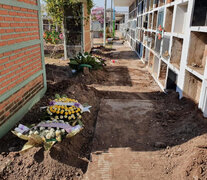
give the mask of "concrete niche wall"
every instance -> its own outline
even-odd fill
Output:
[[[185,32],[185,28],[187,27],[186,21],[187,17],[187,13],[188,5],[186,2],[185,4],[181,4],[177,6],[177,8],[175,22],[174,32],[179,33],[183,33]]]
[[[156,55],[154,59],[153,69],[153,73],[156,78],[158,74],[159,64],[159,59]]]
[[[157,23],[157,19],[158,13],[156,10],[153,15],[153,29],[156,30]]]
[[[166,59],[170,58],[169,57],[169,49],[170,41],[170,37],[166,36],[163,37],[162,53],[162,57]]]
[[[150,51],[149,57],[149,61],[148,66],[150,69],[151,72],[153,66],[154,54]]]
[[[185,79],[184,94],[186,96],[193,100],[195,103],[199,103],[201,89],[202,83],[202,81],[198,78],[192,74],[190,72],[186,71]]]
[[[172,7],[167,7],[166,10],[166,15],[165,28],[166,33],[167,32],[171,32],[172,28],[172,22],[173,18],[174,6],[170,6]]]
[[[188,56],[188,66],[189,66],[201,74],[204,74],[204,70],[206,62],[207,54],[207,33],[197,32],[193,32],[191,33],[190,46]]]
[[[180,68],[180,64],[182,52],[183,44],[183,39],[177,38],[178,37],[173,37],[173,41],[171,55],[171,63],[177,67],[178,69]]]
[[[164,86],[165,86],[165,82],[167,70],[167,64],[165,63],[161,60],[161,65],[160,69],[159,80],[162,84]]]

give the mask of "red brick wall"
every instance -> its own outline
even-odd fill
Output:
[[[0,2],[0,46],[12,45],[17,43],[24,42],[32,40],[39,39],[38,16],[38,12],[35,10],[27,9],[13,6],[3,5]]]
[[[0,80],[1,84],[0,95],[11,89],[20,83],[29,78],[29,77],[42,69],[41,57],[40,50],[40,45],[38,44],[39,45],[35,45],[24,48],[9,52],[1,54],[0,55],[0,66]]]
[[[90,52],[91,50],[91,40],[90,25],[90,17],[88,20],[84,20],[84,49],[86,52]],[[86,17],[88,16],[87,9],[87,5],[88,4],[84,3],[84,16]]]
[[[0,104],[0,125],[1,125],[9,118],[13,115],[35,95],[42,89],[43,89],[43,77],[41,74],[39,77],[30,82],[22,88]]]
[[[6,49],[4,53],[0,53],[0,125],[1,125],[5,122],[13,115],[19,110],[33,97],[42,89],[44,88],[44,84],[42,60],[41,49],[40,41],[33,41],[36,40],[40,40],[40,35],[38,15],[38,11],[30,9],[6,5],[1,4],[0,0],[0,49],[2,48]],[[37,0],[12,0],[26,4],[33,5],[37,6]],[[7,96],[8,92],[13,92],[12,95]],[[6,97],[2,102],[1,98],[4,96]],[[25,43],[28,43],[28,46],[24,47]],[[33,43],[35,45],[29,45],[29,43]],[[20,89],[17,87],[23,87]],[[20,46],[18,49],[18,44]],[[24,82],[28,82],[27,84]]]

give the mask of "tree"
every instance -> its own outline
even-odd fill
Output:
[[[102,24],[104,23],[104,8],[98,7],[100,8],[95,8],[93,9],[91,14],[92,16],[92,20],[100,21],[98,22]]]
[[[64,23],[65,17],[65,7],[69,6],[72,7],[73,13],[75,17],[76,15],[78,19],[81,16],[77,14],[77,12],[75,6],[78,3],[83,2],[83,0],[44,0],[46,4],[46,9],[48,14],[52,19],[54,24],[56,24],[62,27],[63,38],[64,44],[64,55],[65,61],[67,58],[66,40],[65,31],[65,27]],[[88,15],[90,15],[91,10],[93,6],[93,1],[91,0],[84,0],[88,3],[87,4]],[[86,18],[88,18],[87,16]]]

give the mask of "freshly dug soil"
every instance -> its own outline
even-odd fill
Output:
[[[87,76],[81,73],[73,77],[68,73],[69,69],[63,62],[63,66],[58,62],[52,65],[50,64],[46,65],[48,84],[48,89],[45,95],[26,115],[20,122],[21,123],[26,125],[40,122],[42,114],[39,107],[47,106],[50,100],[57,94],[63,95],[64,94],[71,98],[77,99],[82,104],[86,103],[92,106],[91,113],[84,113],[83,116],[84,129],[76,136],[70,139],[66,139],[62,142],[55,145],[50,152],[44,152],[43,148],[38,147],[34,148],[23,154],[18,153],[26,142],[16,137],[10,132],[1,140],[0,149],[0,179],[16,179],[20,180],[31,179],[48,179],[79,179],[86,170],[90,158],[91,146],[97,114],[99,109],[100,98],[96,90],[92,87],[88,87],[87,84],[104,81],[105,70],[100,70],[92,72]]]
[[[114,63],[107,59],[108,66],[102,70],[94,71],[87,75],[80,73],[74,76],[70,73],[67,62],[62,62],[58,60],[51,60],[46,66],[47,71],[48,89],[44,97],[27,114],[19,123],[26,124],[37,123],[41,121],[41,114],[40,107],[48,105],[49,101],[54,97],[56,93],[61,95],[66,94],[68,97],[77,99],[82,104],[87,103],[92,106],[91,113],[85,113],[83,116],[84,130],[70,139],[66,139],[62,142],[57,144],[49,151],[45,151],[40,147],[34,148],[23,154],[17,153],[23,146],[25,142],[9,132],[5,137],[1,139],[0,148],[0,179],[7,180],[70,180],[82,179],[83,175],[87,171],[88,165],[91,159],[90,154],[92,151],[92,142],[101,100],[104,99],[132,99],[149,100],[153,102],[154,109],[141,127],[141,133],[147,131],[147,134],[141,134],[144,143],[142,145],[129,142],[129,147],[142,148],[142,152],[146,152],[146,158],[155,160],[150,166],[143,160],[142,164],[148,167],[141,175],[146,174],[150,171],[153,175],[151,179],[161,177],[160,179],[184,179],[188,180],[195,179],[199,180],[207,179],[207,142],[206,144],[207,121],[202,116],[202,114],[191,100],[186,98],[179,100],[177,93],[173,92],[165,94],[160,91],[157,85],[147,71],[144,65],[137,65],[128,49],[124,47],[123,54],[119,48],[121,54],[118,61]],[[108,52],[113,57],[113,52],[107,51],[106,57],[109,57]],[[105,52],[100,55],[105,56],[106,50],[102,48],[99,49]],[[124,60],[130,57],[130,61]],[[112,145],[116,143],[111,140]]]

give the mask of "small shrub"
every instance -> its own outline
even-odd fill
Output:
[[[45,43],[58,44],[62,41],[63,37],[62,33],[58,32],[54,30],[50,31],[48,31],[44,32],[44,33],[43,37],[44,35],[44,40],[47,42]]]
[[[69,64],[71,68],[79,71],[82,70],[83,67],[88,67],[89,69],[93,69],[95,70],[103,68],[103,66],[105,66],[104,60],[100,58],[95,57],[90,54],[87,52],[83,53],[85,54],[80,53],[73,59],[71,59]]]

